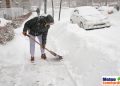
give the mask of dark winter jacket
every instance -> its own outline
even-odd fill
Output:
[[[46,41],[48,30],[50,27],[50,25],[47,25],[46,27],[46,17],[42,16],[38,17],[40,18],[36,17],[26,22],[24,26],[23,32],[25,32],[29,31],[29,34],[35,36],[43,35],[42,36],[42,44],[46,44]]]

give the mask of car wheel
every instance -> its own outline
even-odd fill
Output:
[[[74,20],[70,19],[70,22],[73,23],[73,21]]]
[[[82,22],[80,22],[80,27],[84,29],[84,26]]]

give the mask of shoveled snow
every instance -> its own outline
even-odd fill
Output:
[[[12,22],[9,20],[7,20],[3,18],[0,18],[0,26],[5,26],[6,24]]]
[[[119,23],[120,21],[118,18],[120,13],[117,13],[110,16],[109,17],[111,21],[112,25],[110,28],[107,28],[92,30],[87,31],[81,28],[80,28],[75,24],[71,24],[69,21],[70,14],[71,10],[65,9],[63,9],[62,12],[61,21],[59,21],[55,20],[55,24],[51,27],[48,34],[47,43],[47,48],[54,51],[59,54],[63,56],[64,60],[65,61],[59,62],[54,60],[55,57],[54,57],[47,52],[46,53],[48,57],[48,60],[46,61],[40,59],[40,52],[39,47],[36,43],[35,63],[30,63],[29,46],[29,39],[28,37],[24,37],[22,34],[23,25],[19,28],[15,30],[16,36],[15,34],[15,39],[5,45],[0,45],[0,86],[102,86],[102,76],[113,75],[119,75],[120,60],[119,59],[120,55],[119,50],[120,52],[120,41],[119,37],[120,29]],[[33,14],[30,18],[34,17],[37,14]],[[56,16],[55,19],[57,19]]]

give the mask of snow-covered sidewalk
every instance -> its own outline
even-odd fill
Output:
[[[69,67],[68,69],[64,61],[60,62],[61,61],[56,61],[54,57],[48,53],[47,54],[48,58],[47,61],[41,59],[40,56],[40,50],[38,45],[36,43],[36,48],[35,63],[31,63],[30,61],[29,48],[29,39],[28,37],[24,37],[21,32],[22,32],[22,27],[15,30],[15,36],[14,40],[13,40],[6,45],[2,46],[0,46],[0,50],[4,50],[0,52],[0,72],[0,86],[76,86],[76,83],[73,78],[70,72],[70,71]]]
[[[60,62],[61,63],[57,62],[51,62],[40,60],[38,60],[40,61],[34,64],[26,64],[24,67],[24,71],[23,69],[22,76],[19,78],[21,78],[18,84],[21,84],[20,85],[21,86],[76,86],[72,80],[67,70],[64,65]],[[18,86],[20,86],[18,85],[16,85]]]

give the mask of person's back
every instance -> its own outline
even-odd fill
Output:
[[[29,29],[31,31],[28,33],[34,36],[37,36],[45,32],[47,32],[48,28],[46,26],[46,18],[43,16],[39,16],[41,17],[35,17],[31,19],[25,23],[24,30],[22,31],[25,31]]]

